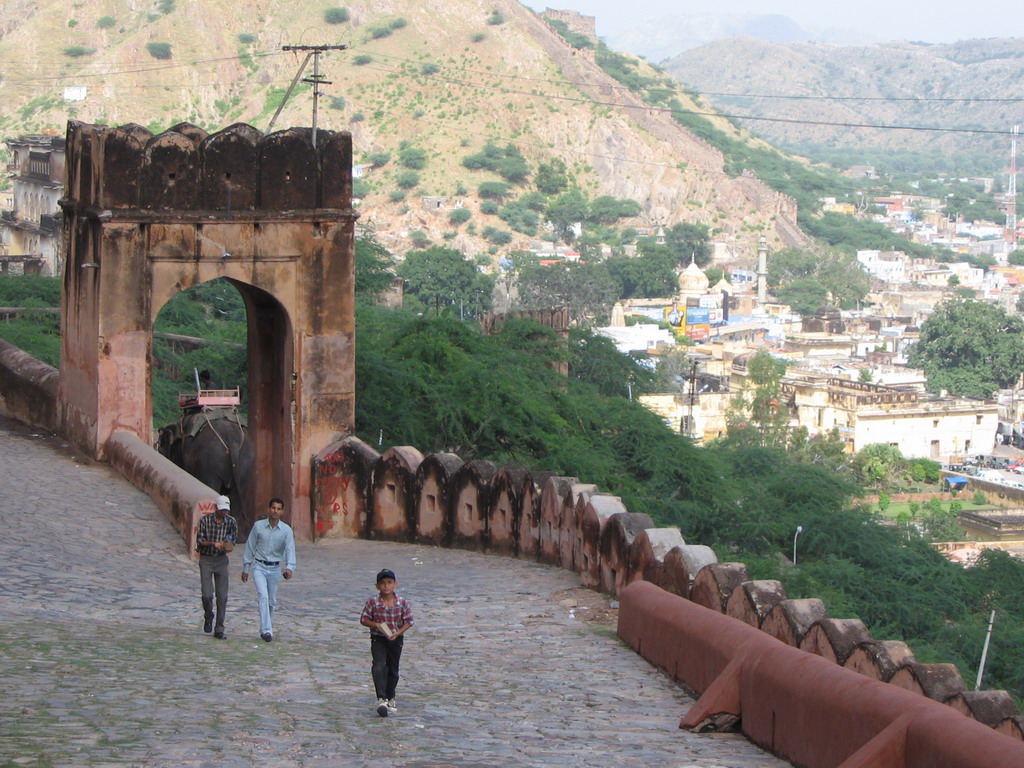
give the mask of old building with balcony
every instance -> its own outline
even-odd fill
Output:
[[[63,265],[61,242],[61,218],[58,203],[63,194],[65,154],[65,138],[47,135],[27,135],[6,141],[10,157],[7,167],[13,181],[13,207],[0,210],[0,272],[7,274],[32,274],[59,275]]]

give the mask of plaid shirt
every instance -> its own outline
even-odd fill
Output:
[[[225,515],[222,523],[217,522],[215,513],[209,513],[200,518],[197,534],[197,551],[203,555],[215,555],[224,554],[224,550],[215,547],[211,545],[199,545],[198,541],[219,542],[229,540],[233,542],[237,537],[237,522],[231,515]]]
[[[413,615],[408,601],[395,594],[395,602],[390,606],[385,604],[381,597],[377,595],[368,599],[362,611],[360,619],[366,619],[376,622],[384,622],[393,630],[397,630],[406,624],[413,625]],[[371,636],[385,637],[384,635],[371,627],[370,632]]]

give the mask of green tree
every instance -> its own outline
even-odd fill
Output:
[[[796,312],[804,316],[815,315],[823,305],[827,304],[828,290],[817,279],[808,277],[795,280],[779,288],[776,292],[776,296],[782,303],[787,304]]]
[[[490,308],[493,278],[482,273],[458,252],[448,248],[433,246],[426,249],[409,251],[403,263],[397,268],[398,275],[405,280],[405,291],[406,305],[410,310],[421,311],[451,307],[461,307],[464,313],[475,315]]]
[[[796,249],[784,249],[768,256],[768,282],[774,293],[783,301],[802,314],[812,314],[830,299],[831,303],[841,307],[854,307],[867,293],[869,286],[869,277],[853,254],[835,250],[822,252]]]
[[[356,238],[355,251],[355,290],[357,297],[366,297],[374,300],[387,289],[395,275],[394,259],[384,246],[371,235],[365,234]]]
[[[534,178],[534,182],[538,190],[546,196],[556,196],[567,190],[569,185],[568,168],[562,160],[556,158],[546,163],[540,163]]]
[[[1010,265],[1017,266],[1024,266],[1024,249],[1016,249],[1009,254],[1007,258]]]
[[[641,207],[636,201],[616,198],[611,196],[599,196],[592,201],[589,208],[588,221],[599,224],[613,224],[621,218],[632,218],[640,215]]]
[[[564,306],[568,309],[573,322],[586,326],[602,321],[607,318],[614,303],[618,299],[620,288],[603,264],[579,262],[564,262],[547,266],[527,267],[520,272],[516,281],[519,296],[516,309],[541,310]]]
[[[989,399],[997,389],[1011,387],[1024,369],[1024,319],[1009,315],[999,307],[971,300],[957,299],[939,308],[922,324],[919,341],[911,348],[908,357],[910,365],[922,368],[926,374],[928,391],[946,390],[954,394]]]
[[[898,446],[880,443],[866,445],[854,458],[853,466],[863,484],[882,490],[890,490],[899,486],[907,476],[907,465]]]
[[[789,437],[789,412],[783,398],[781,383],[784,367],[767,352],[761,349],[747,361],[747,377],[741,390],[731,400],[727,414],[728,439],[734,443],[745,443],[767,448],[782,449],[787,446]]]
[[[560,195],[550,202],[546,213],[547,219],[554,227],[559,238],[567,243],[572,243],[575,238],[573,227],[586,219],[589,209],[586,197],[577,187]]]
[[[678,289],[675,258],[665,249],[659,249],[652,252],[641,252],[637,257],[613,257],[606,260],[605,264],[609,272],[621,285],[620,298],[653,298],[673,295]]]

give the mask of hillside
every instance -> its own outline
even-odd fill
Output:
[[[346,44],[350,49],[323,56],[319,128],[353,131],[357,163],[379,163],[366,171],[363,219],[393,251],[407,251],[413,231],[485,259],[496,250],[479,236],[482,228],[506,226],[495,216],[479,213],[478,184],[499,178],[489,171],[464,169],[462,160],[490,143],[516,146],[532,169],[557,158],[567,165],[569,178],[591,197],[606,195],[637,200],[643,211],[632,227],[667,225],[680,221],[708,224],[716,238],[752,251],[762,230],[775,245],[800,241],[792,202],[752,177],[729,177],[721,153],[680,126],[666,112],[649,109],[595,65],[593,51],[573,49],[536,14],[513,0],[354,1],[327,23],[325,2],[266,0],[163,0],[137,3],[106,0],[69,6],[50,0],[12,0],[0,25],[0,98],[7,108],[0,120],[0,137],[44,131],[62,133],[67,118],[113,125],[135,122],[159,132],[185,119],[212,131],[242,120],[265,131],[303,56],[280,50],[284,44]],[[275,127],[311,124],[311,86],[300,83]],[[474,212],[470,224],[453,227],[443,209],[429,213],[420,202],[424,195],[448,197],[448,212],[457,200]],[[397,160],[402,148],[421,151],[413,177]],[[637,72],[653,78],[663,77],[635,59]],[[524,246],[529,237],[514,232],[508,248]],[[84,100],[68,101],[71,87],[84,87]],[[727,121],[712,119],[720,130],[739,137]],[[684,108],[708,110],[680,94]],[[520,183],[511,195],[530,189],[530,183]]]
[[[746,38],[723,39],[682,53],[665,63],[666,70],[681,82],[706,94],[706,98],[728,114],[782,118],[786,120],[880,125],[983,129],[1007,131],[1021,121],[1020,100],[1024,99],[1024,39],[971,40],[945,45],[903,42],[848,46],[803,42],[779,44]],[[805,144],[966,153],[994,153],[1005,164],[1010,152],[1007,137],[909,130],[878,130],[799,123],[750,120],[742,124],[773,143],[790,146]],[[797,97],[788,99],[757,97],[777,94]]]

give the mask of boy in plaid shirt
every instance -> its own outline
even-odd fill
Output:
[[[399,668],[405,633],[413,624],[413,615],[408,601],[394,593],[397,583],[395,573],[387,568],[377,573],[376,584],[379,594],[367,600],[360,617],[360,623],[370,629],[372,663],[371,672],[377,698],[376,711],[380,717],[387,717],[389,713],[397,713],[396,689],[399,678]]]

